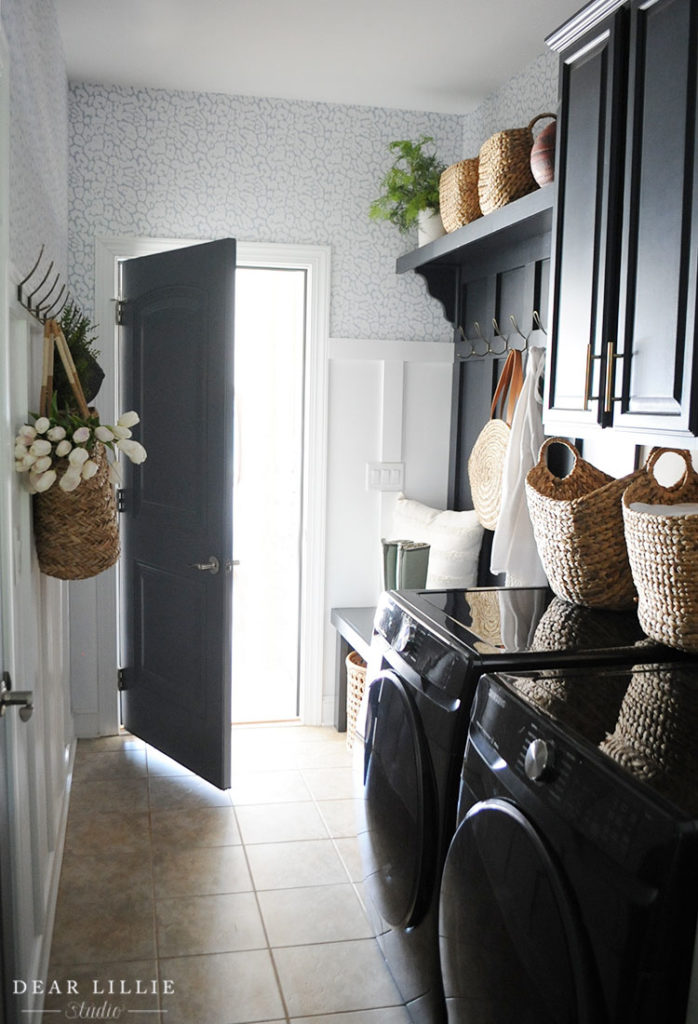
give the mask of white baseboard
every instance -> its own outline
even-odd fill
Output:
[[[68,766],[62,795],[61,806],[56,837],[56,844],[53,852],[47,896],[45,925],[42,937],[42,945],[39,957],[39,963],[36,978],[48,979],[51,948],[63,858],[73,772],[77,742],[75,738],[70,744]],[[44,997],[43,993],[37,997],[39,1001],[32,1008],[32,1013],[43,1013],[43,1005]]]
[[[335,726],[335,700],[334,695],[324,695],[322,705],[322,726]]]
[[[74,734],[76,738],[94,738],[100,736],[99,725],[99,712],[73,712]]]

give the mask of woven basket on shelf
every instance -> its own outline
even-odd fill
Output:
[[[637,502],[652,505],[698,504],[698,475],[693,468],[690,451],[658,448],[652,451],[640,476],[623,496],[623,516],[626,542],[632,573],[638,593],[638,618],[647,635],[670,646],[692,652],[698,652],[698,513],[672,516],[633,510],[630,506]],[[685,461],[685,472],[678,482],[668,487],[660,485],[653,474],[656,461],[667,451],[676,451]]]
[[[531,172],[530,157],[533,142],[533,128],[538,120],[556,116],[550,113],[538,114],[526,127],[500,131],[491,136],[481,147],[479,155],[479,180],[478,187],[480,206],[483,214],[489,213],[539,188]]]
[[[539,462],[526,476],[526,496],[538,552],[552,590],[557,596],[576,604],[594,608],[621,609],[633,606],[636,595],[624,540],[621,498],[627,486],[640,476],[641,470],[617,480],[583,460],[575,446],[563,438],[548,438],[540,448]],[[571,471],[564,479],[554,476],[547,466],[547,450],[553,443],[567,446],[576,460]]]
[[[114,488],[108,477],[108,462],[104,446],[97,442],[90,458],[98,464],[98,472],[89,480],[84,480],[74,492],[65,492],[55,485],[45,492],[34,496],[34,537],[40,568],[44,574],[64,580],[76,580],[89,578],[113,566],[120,555],[119,534]],[[59,477],[68,466],[67,460],[57,460]]]
[[[479,158],[463,160],[446,168],[441,175],[439,186],[439,206],[444,229],[449,233],[483,216],[480,207],[478,190],[479,168]]]
[[[346,744],[348,749],[352,749],[354,740],[357,718],[364,692],[366,677],[366,663],[357,652],[351,651],[346,659],[347,681],[347,690],[346,709],[347,725]]]
[[[698,811],[698,748],[695,739],[698,728],[698,681],[687,672],[678,672],[672,667],[653,666],[647,670],[634,672],[622,702],[614,731],[601,742],[600,749],[633,774],[651,785],[668,798],[678,800],[687,810]]]

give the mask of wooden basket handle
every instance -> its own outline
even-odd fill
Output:
[[[45,410],[40,413],[45,416],[53,391],[53,345],[57,349],[72,391],[77,403],[80,414],[86,419],[90,416],[89,411],[72,356],[63,332],[57,321],[50,319],[44,325],[44,376],[41,395],[45,404]]]

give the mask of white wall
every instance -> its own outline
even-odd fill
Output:
[[[329,623],[331,608],[374,606],[381,591],[381,538],[390,536],[395,493],[366,489],[366,464],[378,462],[404,463],[404,491],[408,496],[440,508],[446,507],[448,483],[448,451],[454,346],[450,343],[381,342],[333,338],[330,343],[330,408],[327,521],[325,673],[323,721],[333,722],[336,647],[335,634]]]
[[[45,270],[50,260],[67,283],[67,82],[53,3],[46,0],[3,0],[1,19],[9,50],[9,147],[6,138],[4,81],[0,118],[0,155],[3,165],[9,148],[8,201],[4,165],[0,177],[0,215],[3,223],[0,249],[0,406],[2,410],[0,475],[3,587],[4,668],[10,668],[15,688],[33,691],[35,711],[26,723],[12,710],[5,721],[8,788],[9,838],[12,850],[12,893],[3,892],[4,912],[11,905],[15,916],[12,954],[17,977],[40,978],[47,972],[52,923],[57,891],[69,785],[72,724],[68,706],[68,585],[40,574],[33,545],[31,500],[12,467],[12,440],[16,430],[38,404],[43,333],[38,323],[16,307],[13,284],[33,266],[41,244],[46,244]],[[29,994],[15,1000],[15,1013],[39,1013],[38,998]],[[5,49],[1,46],[0,76],[5,76]]]

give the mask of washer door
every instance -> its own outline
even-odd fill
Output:
[[[430,897],[434,880],[434,850],[437,844],[434,788],[429,759],[416,710],[404,684],[394,672],[386,671],[375,678],[369,687],[365,756],[365,799],[368,830],[364,838],[368,844],[366,881],[372,898],[384,921],[393,926],[407,928],[417,924]]]
[[[563,877],[538,833],[517,807],[501,799],[491,799],[474,805],[460,824],[450,848],[443,875],[440,908],[440,948],[449,1024],[513,1024],[602,1024],[607,1019],[598,1005],[597,990],[583,930]]]

